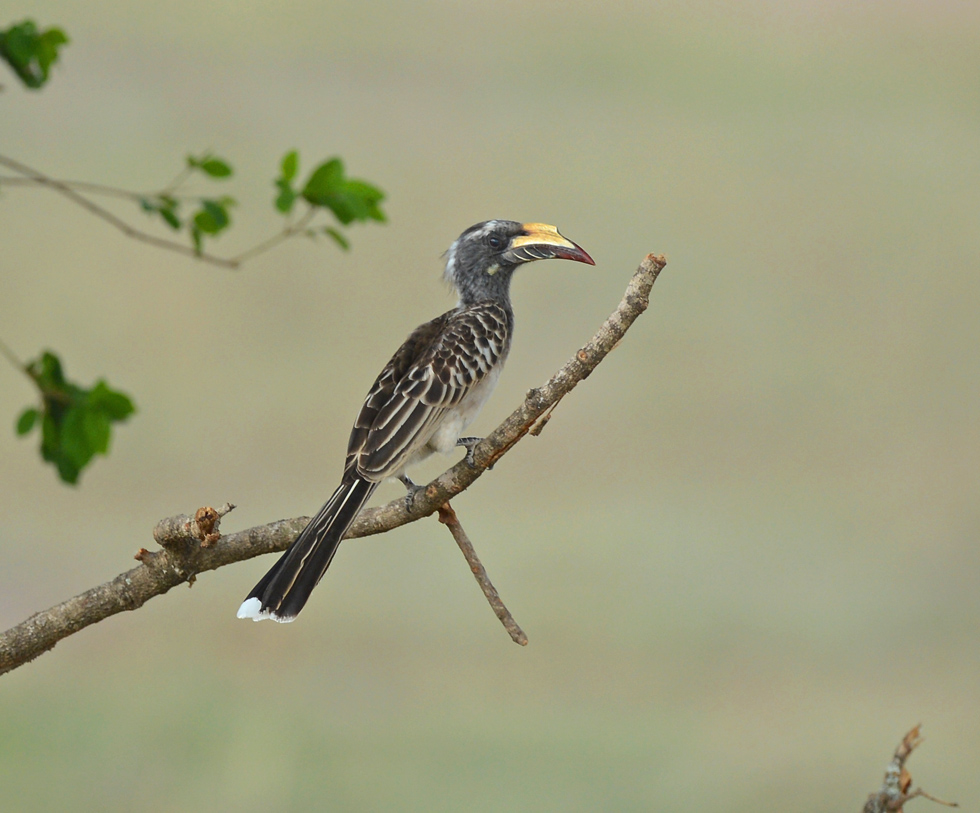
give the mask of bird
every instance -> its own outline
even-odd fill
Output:
[[[415,329],[387,363],[368,392],[351,430],[341,484],[283,555],[251,591],[238,610],[238,617],[291,623],[297,617],[330,564],[343,537],[379,484],[388,479],[398,479],[408,488],[407,506],[418,487],[407,476],[406,469],[435,452],[446,454],[463,445],[472,465],[474,448],[482,438],[463,437],[463,430],[473,421],[494,388],[511,347],[515,321],[509,289],[514,270],[528,262],[547,259],[564,259],[596,265],[583,248],[563,237],[553,225],[493,219],[467,228],[446,252],[445,278],[459,295],[456,307]]]

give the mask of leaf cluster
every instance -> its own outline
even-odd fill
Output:
[[[330,236],[344,251],[349,248],[349,240],[337,227],[327,225],[317,229],[306,227],[319,210],[330,211],[340,226],[369,221],[386,222],[386,217],[380,206],[385,196],[379,188],[363,180],[347,177],[342,159],[335,157],[320,163],[301,184],[294,186],[299,171],[299,154],[293,149],[281,158],[279,175],[273,182],[277,192],[273,204],[277,211],[288,218],[292,217],[297,201],[304,201],[308,207],[305,217],[295,226],[288,220],[281,237],[302,233],[312,238],[321,233]],[[196,171],[214,180],[229,179],[235,172],[227,161],[208,153],[201,156],[187,156],[185,169],[165,191],[138,198],[144,212],[158,216],[175,232],[187,228],[196,254],[202,255],[205,238],[215,238],[231,225],[230,209],[237,202],[229,196],[190,198],[199,207],[186,216],[182,212],[182,205],[188,201],[188,196],[177,196],[177,189]]]
[[[44,460],[56,466],[61,481],[75,485],[81,472],[97,454],[107,455],[110,445],[112,423],[125,420],[136,411],[131,399],[124,393],[111,389],[104,379],[99,379],[89,390],[66,379],[60,359],[53,353],[46,351],[39,357],[26,365],[25,370],[41,393],[41,408],[28,408],[20,416],[16,425],[17,435],[25,436],[40,423],[41,437],[41,454]]]
[[[51,66],[56,62],[59,56],[59,48],[70,42],[61,28],[53,27],[41,32],[32,20],[26,20],[0,32],[0,58],[6,61],[26,86],[32,89],[39,89],[47,82]]]
[[[167,190],[154,195],[143,196],[138,201],[145,212],[158,215],[175,231],[179,231],[186,226],[196,253],[200,255],[203,251],[205,237],[216,237],[231,225],[229,209],[237,203],[228,195],[217,198],[200,197],[194,201],[199,207],[184,219],[180,212],[182,200],[175,197],[176,188],[191,174],[196,171],[212,179],[227,179],[233,175],[233,169],[229,163],[206,152],[202,157],[187,155],[185,170]]]
[[[293,182],[297,177],[299,165],[298,151],[292,150],[284,156],[280,165],[280,175],[274,182],[279,192],[274,202],[276,209],[284,215],[289,215],[298,199],[302,199],[314,209],[320,208],[329,210],[341,225],[347,226],[355,222],[375,221],[384,223],[387,219],[379,206],[385,195],[379,188],[365,181],[346,177],[343,161],[337,156],[321,163],[311,172],[302,186],[294,187]],[[335,227],[326,226],[321,231],[329,236],[343,249],[349,249],[349,241]]]

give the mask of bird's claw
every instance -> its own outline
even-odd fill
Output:
[[[425,490],[425,486],[418,485],[403,473],[398,479],[405,485],[407,492],[405,499],[405,508],[407,513],[411,514],[414,506],[415,499],[418,493]]]
[[[475,465],[474,456],[475,447],[485,438],[477,437],[463,437],[457,439],[456,445],[464,447],[467,451],[465,459],[469,465],[473,466]]]

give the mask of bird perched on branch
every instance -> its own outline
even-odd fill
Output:
[[[566,259],[595,265],[585,250],[560,235],[554,226],[493,219],[473,226],[463,232],[447,251],[445,276],[459,294],[458,306],[415,329],[381,372],[367,396],[351,431],[342,483],[279,560],[259,582],[239,608],[238,617],[285,622],[294,621],[328,567],[344,535],[381,481],[392,477],[403,481],[411,496],[418,487],[406,476],[404,469],[437,451],[448,455],[456,446],[465,446],[469,460],[480,438],[461,437],[493,390],[510,349],[514,325],[509,289],[514,271],[522,264],[543,259]]]

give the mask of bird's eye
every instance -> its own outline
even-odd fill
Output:
[[[487,238],[487,243],[492,249],[498,250],[503,247],[503,239],[499,236],[495,234],[490,234]]]

